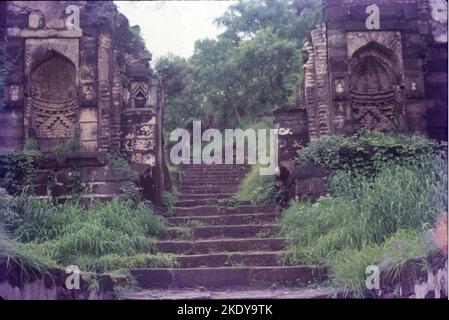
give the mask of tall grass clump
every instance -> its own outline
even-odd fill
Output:
[[[4,264],[2,267],[5,272],[0,275],[0,278],[7,276],[14,267],[18,267],[21,273],[19,276],[24,280],[31,276],[31,279],[44,274],[48,274],[50,268],[55,265],[54,261],[43,255],[30,249],[25,245],[16,241],[11,239],[6,233],[4,227],[4,222],[7,215],[8,206],[12,200],[12,198],[6,194],[4,189],[0,188],[0,264]]]
[[[274,177],[270,175],[261,175],[260,172],[261,165],[257,164],[252,166],[249,172],[242,181],[235,199],[242,201],[249,201],[254,204],[272,204],[275,202],[276,192],[274,181]]]
[[[140,263],[144,260],[131,257],[143,254],[148,255],[149,262],[152,254],[156,254],[154,239],[162,234],[165,229],[165,222],[153,212],[151,205],[145,202],[137,202],[132,197],[126,196],[117,197],[108,202],[93,201],[87,206],[83,206],[75,201],[58,204],[48,201],[37,200],[24,195],[14,199],[9,206],[5,221],[6,227],[13,237],[25,242],[28,247],[47,256],[62,265],[74,264],[86,271],[106,271],[108,266],[129,266],[133,262]],[[105,256],[109,256],[109,262],[105,263]]]
[[[376,176],[369,176],[349,170],[338,170],[332,175],[330,184],[333,195],[319,198],[315,203],[295,202],[287,209],[281,221],[281,233],[289,239],[289,253],[286,257],[287,263],[311,263],[330,266],[330,273],[335,285],[341,287],[355,295],[367,295],[364,282],[366,278],[365,269],[368,265],[386,263],[391,270],[398,270],[398,265],[406,259],[422,255],[431,249],[422,238],[435,224],[439,216],[447,210],[447,160],[433,154],[418,157],[413,160],[409,159],[401,163],[393,161],[378,165]]]

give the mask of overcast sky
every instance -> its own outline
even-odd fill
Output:
[[[195,40],[206,38],[214,38],[222,31],[213,23],[214,19],[222,15],[225,11],[234,1],[115,1],[120,11],[128,18],[130,25],[140,25],[142,34],[148,49],[153,53],[153,61],[159,57],[170,52],[174,54],[186,57],[190,56],[193,52],[194,44]]]

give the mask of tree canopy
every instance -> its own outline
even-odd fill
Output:
[[[234,4],[215,22],[225,30],[215,39],[204,39],[196,41],[193,55],[187,59],[171,55],[160,58],[156,62],[155,69],[165,88],[166,100],[164,121],[166,133],[177,128],[187,127],[195,118],[219,128],[231,128],[244,126],[252,122],[257,115],[271,111],[274,105],[296,104],[297,96],[297,88],[302,78],[302,68],[301,47],[310,30],[321,21],[321,1],[310,0],[241,0]]]

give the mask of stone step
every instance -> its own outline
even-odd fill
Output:
[[[231,179],[225,180],[219,180],[215,179],[213,180],[209,179],[206,179],[202,180],[183,180],[179,183],[181,188],[193,186],[213,187],[218,186],[238,186],[239,184],[239,180],[229,180]]]
[[[216,170],[204,171],[196,170],[193,170],[189,171],[182,171],[179,176],[182,178],[193,177],[191,178],[200,177],[204,178],[212,176],[217,177],[224,177],[228,176],[229,177],[236,178],[243,177],[248,174],[248,171],[238,170],[233,170],[229,171],[225,170]]]
[[[212,201],[216,201],[218,199],[223,199],[230,198],[234,196],[234,193],[230,193],[226,194],[225,193],[221,194],[213,193],[204,193],[202,194],[180,194],[178,198],[180,201],[187,200],[195,200],[202,199],[200,200],[208,199]]]
[[[181,172],[192,171],[242,171],[247,171],[251,169],[251,167],[250,166],[231,164],[229,165],[188,165],[179,167],[179,171]]]
[[[215,205],[216,206],[209,206],[187,207],[175,207],[176,217],[195,216],[208,216],[222,214],[222,215],[233,214],[240,214],[263,213],[275,213],[277,208],[273,205],[240,205],[233,207],[219,208]]]
[[[238,238],[234,239],[202,240],[192,241],[188,240],[182,241],[168,240],[170,241],[159,241],[156,243],[157,247],[161,252],[179,254],[201,254],[217,252],[224,252],[259,251],[278,251],[283,249],[286,242],[285,238]]]
[[[208,188],[192,187],[190,188],[181,188],[180,192],[182,195],[199,194],[205,194],[209,193],[220,194],[228,194],[237,192],[237,187],[221,187]]]
[[[252,285],[250,286],[233,286],[231,291],[227,287],[208,290],[198,290],[198,288],[158,289],[148,289],[135,292],[121,294],[118,299],[125,300],[216,300],[241,299],[245,300],[260,299],[323,299],[330,298],[332,294],[332,289],[326,288],[291,287],[277,286],[274,289],[272,285],[260,286]]]
[[[228,225],[251,224],[259,224],[263,223],[276,222],[281,216],[281,214],[275,213],[256,213],[254,214],[227,214],[207,216],[196,216],[174,217],[167,218],[167,221],[173,225],[182,225],[187,223],[191,221],[197,222],[204,225]]]
[[[172,228],[167,228],[166,233],[166,237],[169,239],[175,239],[179,234],[183,237],[189,234],[191,239],[216,239],[233,238],[237,237],[242,238],[252,238],[254,237],[267,238],[278,232],[278,226],[275,224],[270,224],[268,225],[229,225],[207,226],[187,228],[174,227]]]
[[[131,274],[136,280],[139,286],[144,289],[151,288],[175,288],[196,287],[200,286],[208,288],[213,288],[235,286],[249,286],[253,284],[259,285],[263,283],[270,284],[292,285],[294,286],[306,284],[320,277],[320,269],[313,266],[252,266],[250,267],[192,268],[184,268],[180,269],[168,268],[138,268],[129,270]]]
[[[211,201],[210,199],[200,199],[198,200],[179,200],[176,202],[176,206],[179,207],[193,207],[210,205]],[[248,201],[240,201],[238,202],[242,205],[248,205],[251,203]]]
[[[178,255],[176,258],[181,268],[217,267],[246,266],[273,266],[280,265],[279,256],[285,252],[279,251],[259,251],[257,252],[245,252],[223,253],[200,254],[196,255]]]

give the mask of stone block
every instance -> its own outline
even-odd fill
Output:
[[[310,179],[297,181],[295,185],[295,195],[302,199],[316,199],[321,196],[326,194],[329,192],[329,188],[328,183],[326,178],[312,178]]]
[[[330,72],[347,72],[348,70],[348,66],[345,60],[336,60],[331,58],[329,61],[329,68]]]
[[[349,12],[347,8],[343,7],[339,7],[335,6],[336,7],[327,8],[325,11],[325,20],[329,22],[342,21],[346,20],[349,14]]]
[[[418,11],[416,4],[409,4],[405,3],[401,5],[404,19],[408,19],[411,20],[418,19],[419,12]]]
[[[65,196],[69,194],[67,189],[65,185],[61,184],[55,184],[53,187],[52,194],[53,192],[53,196],[58,197]]]
[[[122,188],[133,187],[135,186],[135,184],[131,182],[109,182],[101,184],[96,184],[92,185],[92,193],[97,194],[120,194]]]
[[[35,184],[47,184],[47,183],[51,177],[51,171],[47,170],[38,170],[35,172],[34,183]]]
[[[47,196],[48,194],[47,189],[47,185],[45,184],[38,184],[33,186],[34,192],[36,196]]]
[[[24,13],[10,13],[12,14],[7,14],[6,19],[6,23],[8,27],[19,27],[23,28],[27,26],[28,20],[28,15]]]
[[[422,101],[418,102],[411,102],[413,103],[408,102],[407,105],[407,114],[411,117],[423,117],[426,115],[427,111],[427,107],[425,101]]]

